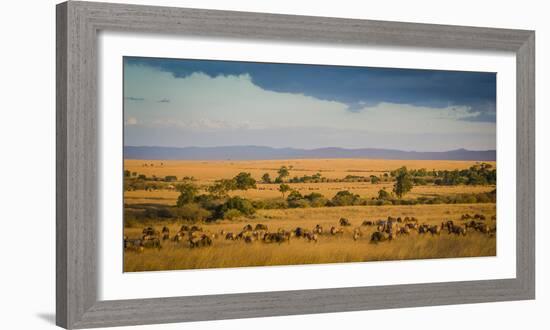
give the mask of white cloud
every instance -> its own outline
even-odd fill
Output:
[[[495,134],[495,124],[462,120],[476,115],[468,107],[454,106],[440,108],[422,107],[404,104],[385,103],[369,106],[368,100],[361,104],[364,108],[358,111],[352,112],[347,110],[347,105],[339,102],[322,100],[301,94],[283,93],[265,90],[255,85],[249,75],[211,77],[201,73],[196,73],[184,78],[174,78],[172,74],[141,66],[130,66],[125,73],[125,95],[137,95],[147,100],[171,99],[169,103],[146,102],[132,102],[125,105],[126,117],[135,119],[132,124],[127,120],[127,125],[140,125],[152,128],[170,127],[185,132],[197,131],[218,132],[210,139],[218,139],[218,145],[230,139],[235,130],[256,130],[253,134],[258,135],[257,130],[272,130],[287,128],[303,128],[310,132],[337,129],[340,133],[335,137],[333,146],[338,146],[339,141],[353,139],[357,132],[379,134],[405,134],[429,135],[432,140],[435,134],[453,136],[464,134]],[[271,144],[277,144],[276,136]],[[412,145],[407,149],[415,149]],[[145,129],[141,134],[147,134]]]

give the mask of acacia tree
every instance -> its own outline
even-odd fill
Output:
[[[261,179],[262,179],[262,182],[267,184],[271,183],[271,179],[269,173],[264,173]]]
[[[289,185],[285,184],[282,184],[280,185],[278,190],[282,193],[283,197],[283,199],[285,198],[285,194],[292,189],[291,188]]]
[[[413,185],[410,174],[408,172],[406,167],[402,167],[393,172],[396,179],[393,189],[393,191],[398,198],[401,199],[403,195],[410,191],[412,189]]]
[[[280,181],[284,181],[282,180],[290,175],[289,169],[286,166],[282,166],[278,171],[278,179],[280,179]]]
[[[181,184],[177,186],[177,188],[180,193],[180,194],[177,201],[177,207],[181,207],[186,204],[193,202],[198,191],[198,187],[194,184],[189,182],[185,182]]]
[[[253,188],[256,188],[256,180],[252,177],[250,173],[242,172],[236,176],[234,177],[235,187],[238,190],[245,190]]]

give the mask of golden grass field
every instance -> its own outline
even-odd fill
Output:
[[[259,179],[266,172],[274,178],[278,169],[283,165],[292,166],[291,176],[311,175],[319,172],[325,177],[333,179],[353,175],[363,176],[378,175],[405,166],[409,169],[448,170],[465,169],[479,162],[473,161],[421,160],[391,160],[369,159],[292,159],[288,160],[215,161],[134,160],[124,160],[124,169],[149,176],[155,175],[159,177],[174,175],[180,178],[184,176],[193,176],[201,183],[214,181],[223,178],[230,178],[240,172],[249,172],[254,177]],[[495,166],[496,162],[485,162]]]
[[[436,161],[414,160],[383,160],[361,159],[307,159],[303,160],[271,160],[249,161],[168,161],[128,160],[124,161],[125,170],[151,176],[164,177],[170,175],[174,175],[181,179],[185,176],[194,177],[199,185],[206,185],[222,178],[230,178],[241,172],[249,172],[257,181],[265,173],[269,173],[272,178],[276,177],[277,170],[283,165],[292,166],[291,176],[312,175],[319,172],[325,177],[332,179],[343,178],[347,175],[367,176],[385,173],[403,166],[413,169],[429,169],[446,170],[465,169],[475,164],[475,161]],[[379,190],[384,188],[391,192],[393,183],[388,182],[376,184],[368,182],[329,182],[327,183],[289,183],[292,189],[298,190],[303,194],[318,192],[329,198],[339,191],[348,190],[365,198],[371,198],[377,196]],[[424,197],[434,197],[438,195],[449,195],[463,193],[478,193],[492,191],[495,186],[442,186],[429,185],[415,187],[407,196],[411,198]],[[174,205],[179,194],[176,190],[161,190],[151,191],[140,190],[124,192],[124,202],[128,204],[145,203],[154,203],[170,205]],[[231,193],[251,199],[261,199],[281,197],[277,184],[258,184],[256,189]],[[496,162],[487,162],[494,166]]]
[[[244,225],[261,223],[267,225],[270,230],[281,228],[288,230],[300,227],[311,229],[318,223],[327,229],[338,224],[340,217],[347,217],[353,226],[345,227],[344,236],[338,237],[327,234],[320,235],[317,243],[295,238],[291,239],[289,243],[265,243],[257,241],[249,244],[242,241],[227,241],[221,237],[214,239],[212,246],[192,249],[183,243],[164,242],[161,249],[147,249],[142,252],[126,252],[124,256],[124,272],[187,269],[217,268],[251,266],[358,262],[384,260],[395,260],[441,258],[496,256],[496,238],[470,230],[466,236],[456,236],[443,231],[441,235],[419,234],[413,231],[409,236],[401,236],[390,242],[370,243],[370,236],[376,227],[361,227],[362,236],[355,242],[352,238],[352,232],[366,219],[373,220],[385,218],[390,215],[396,217],[415,216],[420,223],[439,224],[444,220],[452,220],[461,224],[460,216],[465,213],[473,214],[477,213],[485,215],[490,226],[497,225],[491,218],[496,212],[495,204],[459,204],[439,205],[391,206],[354,206],[322,208],[272,210],[259,210],[253,219],[243,218],[232,221],[223,221],[212,224],[201,224],[203,231],[214,234],[224,230],[228,232],[239,232]],[[159,230],[166,224],[173,234],[179,229],[182,223],[152,222],[146,224],[155,226]],[[142,227],[124,228],[124,234],[129,237],[138,237],[141,233]]]
[[[398,217],[415,216],[420,223],[439,224],[443,221],[452,220],[460,224],[464,222],[459,219],[464,213],[485,215],[490,226],[495,227],[497,221],[489,219],[496,214],[496,203],[476,204],[466,204],[356,206],[260,210],[251,218],[240,218],[199,224],[207,234],[218,234],[210,247],[190,248],[187,242],[175,243],[169,240],[163,241],[161,249],[150,248],[140,252],[126,251],[124,255],[124,268],[125,272],[279,265],[356,262],[391,260],[491,256],[496,256],[496,237],[471,230],[466,236],[456,236],[443,231],[441,235],[419,234],[414,231],[408,236],[403,235],[391,241],[370,244],[370,237],[376,228],[361,226],[363,220],[385,219],[389,216]],[[351,175],[366,176],[382,174],[406,165],[409,169],[446,170],[465,169],[477,163],[473,161],[424,161],[402,160],[336,159],[301,160],[231,161],[170,161],[124,160],[124,169],[141,174],[160,177],[175,175],[180,179],[185,176],[194,177],[198,186],[206,186],[221,178],[231,178],[240,172],[249,172],[257,181],[266,171],[273,179],[281,165],[292,166],[290,177],[321,173],[323,177],[335,179]],[[281,229],[290,230],[300,227],[311,230],[318,224],[324,227],[325,232],[332,226],[338,227],[338,222],[341,217],[349,219],[352,225],[344,228],[343,236],[320,235],[317,243],[293,237],[289,243],[276,243],[229,241],[218,235],[223,231],[237,233],[247,224],[255,225],[259,223],[267,225],[270,231]],[[325,183],[297,183],[288,185],[304,194],[317,191],[329,199],[341,190],[348,190],[365,198],[375,197],[380,189],[392,190],[392,181],[373,184],[369,182],[329,182]],[[429,197],[467,193],[479,193],[494,190],[495,186],[444,186],[427,185],[414,187],[406,198]],[[124,202],[128,204],[145,203],[167,205],[175,205],[179,192],[165,189],[150,191],[140,190],[124,192]],[[124,228],[124,235],[130,238],[140,238],[144,226],[152,226],[159,231],[164,226],[169,227],[171,236],[186,222],[178,222],[152,219],[135,226]],[[230,193],[252,199],[267,199],[281,196],[277,184],[258,184],[256,189]],[[356,242],[352,238],[353,229],[360,227],[362,235]]]

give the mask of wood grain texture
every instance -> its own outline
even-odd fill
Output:
[[[533,31],[422,24],[221,11],[68,1],[57,6],[57,233],[56,266],[57,325],[67,328],[80,328],[174,322],[331,312],[528,299],[533,299],[535,292],[535,229],[534,104],[535,44]],[[97,33],[104,30],[149,33],[168,33],[206,37],[240,38],[305,43],[408,46],[464,50],[514,51],[517,57],[517,275],[515,279],[310,290],[110,301],[98,301],[97,247],[98,197],[101,192],[97,178],[98,141],[97,80]]]

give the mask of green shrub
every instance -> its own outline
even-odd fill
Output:
[[[360,199],[359,195],[355,194],[352,193],[346,190],[344,191],[340,191],[334,196],[330,202],[331,207],[332,206],[339,206],[356,205],[360,200]]]
[[[176,218],[177,218],[189,221],[194,222],[204,221],[211,217],[211,212],[203,208],[197,203],[187,203],[180,207],[174,208],[172,211]]]
[[[223,213],[224,220],[225,219],[232,220],[242,216],[244,215],[238,210],[236,209],[230,209]]]

